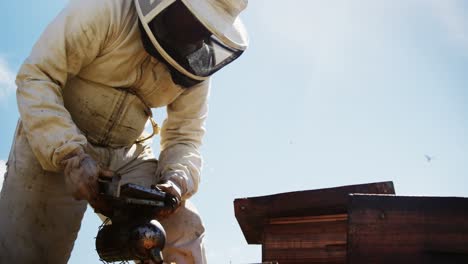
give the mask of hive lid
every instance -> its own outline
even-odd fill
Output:
[[[322,215],[347,213],[348,196],[350,193],[379,194],[395,194],[393,182],[380,182],[374,183],[345,186],[331,188],[301,191],[276,194],[265,196],[235,199],[234,204],[236,218],[248,243],[251,244],[261,244],[264,226],[268,221],[268,219],[282,217],[300,217]]]

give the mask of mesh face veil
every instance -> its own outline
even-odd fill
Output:
[[[217,30],[192,9],[186,2],[187,0],[135,0],[135,4],[137,9],[142,29],[144,30],[147,38],[160,56],[174,69],[195,82],[201,82],[219,70],[239,57],[247,47],[247,43],[237,43]],[[243,31],[243,26],[238,18],[231,27],[240,26]],[[210,5],[210,0],[198,2],[199,3],[205,3],[206,6],[213,8],[214,4]]]

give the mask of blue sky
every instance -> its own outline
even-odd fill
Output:
[[[251,47],[240,60],[214,76],[204,149],[205,164],[200,191],[194,199],[206,223],[208,258],[211,263],[245,263],[260,262],[261,247],[247,245],[234,216],[232,203],[235,198],[388,180],[394,181],[397,193],[405,195],[468,196],[468,4],[461,0],[410,0],[378,1],[372,0],[280,1],[252,0],[243,17],[251,35]],[[23,1],[0,1],[4,14],[0,19],[0,96],[0,137],[0,174],[4,169],[18,116],[14,94],[14,75],[40,33],[66,2],[62,0]],[[98,263],[93,244],[99,221],[89,210],[85,217],[70,263]],[[164,110],[155,110],[158,121],[164,118]],[[424,155],[434,157],[429,163]]]

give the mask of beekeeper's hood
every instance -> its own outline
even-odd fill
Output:
[[[134,0],[142,27],[146,33],[147,37],[159,55],[174,69],[195,82],[203,81],[220,69],[238,58],[248,46],[248,37],[244,26],[239,17],[240,12],[246,8],[248,0]]]

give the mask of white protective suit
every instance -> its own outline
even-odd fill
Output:
[[[18,124],[8,163],[6,176],[0,199],[0,263],[66,263],[74,244],[86,206],[86,202],[74,200],[65,189],[64,179],[60,161],[77,148],[82,148],[104,167],[122,174],[124,181],[149,186],[167,178],[181,186],[183,203],[179,211],[162,222],[168,235],[166,247],[163,253],[166,260],[181,263],[205,263],[203,244],[204,228],[198,213],[188,199],[197,191],[202,160],[198,150],[204,133],[204,123],[207,113],[207,99],[209,91],[209,80],[185,90],[173,82],[166,66],[146,53],[142,45],[137,14],[132,0],[72,0],[68,5],[47,28],[20,69],[17,78],[17,99],[21,118]],[[158,163],[152,152],[149,140],[139,142],[150,112],[150,108],[167,106],[167,119],[162,126],[161,137],[161,152]]]

